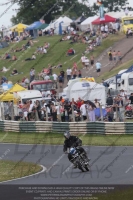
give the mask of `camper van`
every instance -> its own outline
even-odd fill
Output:
[[[121,18],[122,22],[122,30],[126,35],[127,29],[132,29],[133,31],[133,16],[125,16]]]
[[[116,79],[118,80],[116,81],[112,84],[111,83],[109,89],[120,90],[122,89],[130,93],[133,92],[133,72],[129,72],[131,73],[124,73],[122,74],[120,79]]]
[[[27,91],[23,91],[17,92],[17,98],[19,98],[22,103],[26,102],[27,100],[31,100],[35,101],[38,100],[42,100],[42,95],[40,91],[36,90],[25,90]]]
[[[56,93],[56,91],[54,87],[54,82],[50,80],[45,81],[47,80],[35,80],[31,82],[30,85],[30,89],[33,90],[37,90],[41,92],[43,93],[41,94],[45,94],[45,92],[49,92],[49,94],[51,94],[55,95]]]

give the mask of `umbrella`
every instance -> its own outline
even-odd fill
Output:
[[[87,99],[87,103],[88,103],[94,108],[96,108],[96,106],[92,101],[88,100]]]

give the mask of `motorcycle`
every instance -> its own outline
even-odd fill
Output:
[[[84,157],[81,153],[80,156],[77,152],[73,157],[74,161],[74,165],[83,172],[88,171],[90,171],[90,168],[89,161],[85,158]]]

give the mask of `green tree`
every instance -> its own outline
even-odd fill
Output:
[[[104,0],[103,3],[104,7],[106,11],[106,12],[110,12],[114,11],[115,12],[123,10],[126,8],[130,9],[128,10],[133,10],[131,9],[133,8],[129,7],[129,3],[128,0]],[[93,7],[96,13],[98,11],[99,7],[95,2],[93,5]]]
[[[50,23],[50,21],[64,14],[64,15],[69,16],[72,18],[81,16],[83,12],[86,16],[90,16],[93,15],[91,8],[85,3],[88,3],[88,0],[83,0],[83,3],[81,3],[77,0],[13,0],[16,4],[17,2],[20,8],[18,11],[17,15],[12,17],[11,21],[14,25],[15,24],[19,22],[27,24],[31,24],[33,21],[37,21],[41,18],[42,18],[47,22],[45,23]]]

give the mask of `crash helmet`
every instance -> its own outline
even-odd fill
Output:
[[[75,154],[76,150],[76,148],[72,147],[71,149],[70,147],[70,152],[68,153],[72,154]]]
[[[65,131],[64,133],[64,137],[67,139],[71,138],[70,137],[70,132],[69,131]]]

